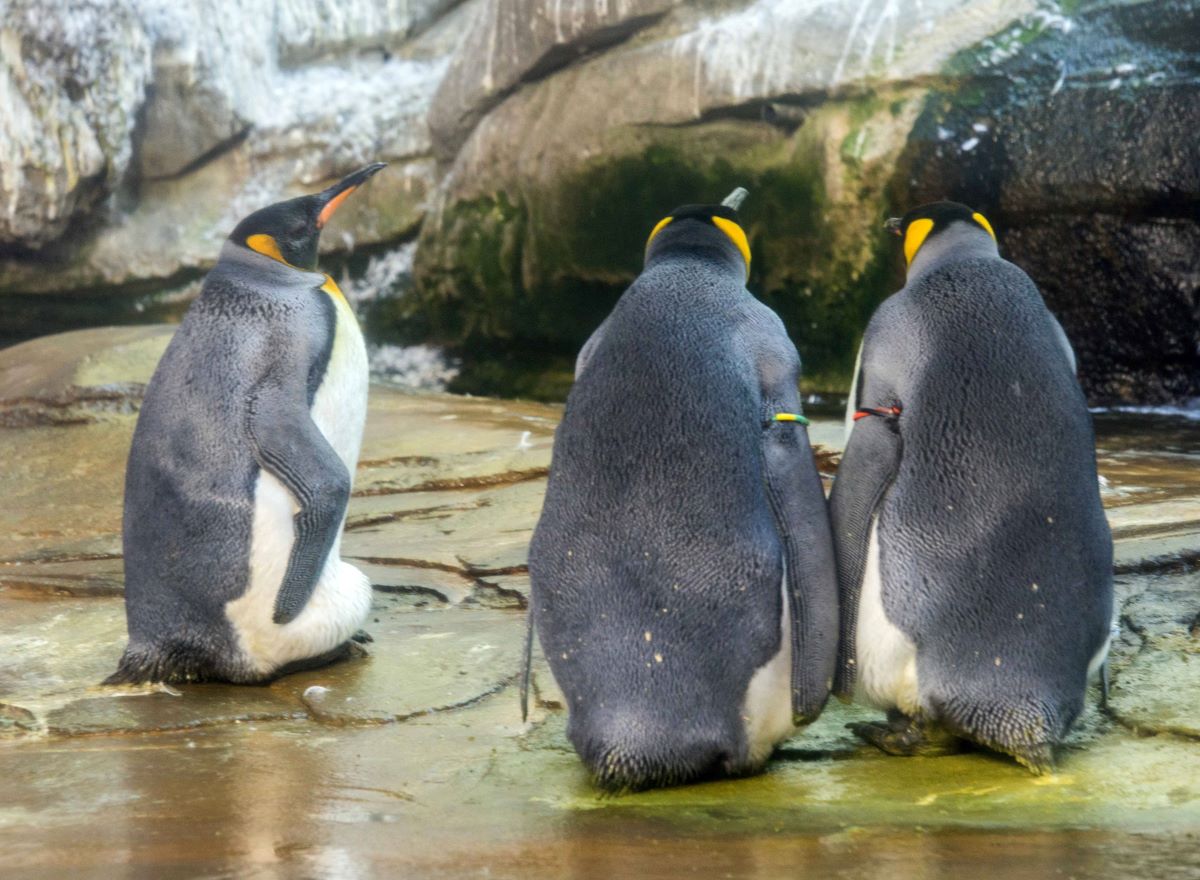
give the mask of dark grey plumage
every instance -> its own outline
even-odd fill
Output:
[[[876,514],[883,607],[886,617],[915,643],[921,712],[963,737],[1008,753],[1040,771],[1083,707],[1088,666],[1106,643],[1112,610],[1112,544],[1100,501],[1091,422],[1066,341],[1035,285],[1020,269],[999,257],[994,242],[982,227],[962,219],[937,228],[912,262],[906,287],[879,306],[864,335],[857,407],[901,407],[899,418],[866,417],[854,425],[831,500],[840,571],[843,622],[837,691],[849,695],[856,685],[856,618],[871,514]]]
[[[676,219],[651,241],[644,270],[581,353],[576,377],[556,439],[546,501],[530,548],[533,616],[540,642],[569,704],[568,735],[600,786],[611,789],[639,788],[752,769],[741,711],[748,681],[780,650],[781,588],[786,566],[795,642],[793,692],[797,720],[811,721],[826,700],[836,652],[835,576],[824,499],[805,430],[801,424],[768,421],[776,412],[800,412],[797,384],[800,361],[777,316],[745,290],[745,263],[730,238],[704,219]]]
[[[298,476],[285,484],[307,483],[327,526],[319,542],[329,541],[329,521],[336,536],[349,492],[349,474],[307,416],[333,345],[335,316],[331,297],[320,289],[326,276],[297,270],[230,242],[179,327],[147,388],[132,444],[127,473],[123,530],[126,578],[125,594],[130,641],[117,671],[108,681],[258,680],[259,674],[241,661],[242,654],[225,614],[225,603],[240,596],[247,585],[255,486],[262,457],[287,463]],[[303,579],[310,592],[320,571],[310,570]],[[303,584],[291,601],[304,605]]]

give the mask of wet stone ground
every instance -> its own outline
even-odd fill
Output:
[[[783,746],[763,776],[611,798],[596,795],[565,739],[565,716],[546,666],[536,660],[533,716],[522,724],[516,691],[528,591],[526,548],[541,502],[558,408],[375,388],[342,552],[370,575],[376,591],[368,656],[259,687],[101,688],[96,683],[114,668],[124,642],[119,526],[124,462],[141,389],[169,334],[160,328],[130,328],[51,337],[0,354],[0,717],[0,875],[30,877],[373,877],[377,876],[600,877],[644,876],[1019,877],[1200,877],[1200,422],[1098,415],[1103,492],[1116,539],[1121,632],[1113,647],[1113,695],[1109,712],[1090,704],[1052,776],[1036,779],[1010,762],[981,752],[936,759],[891,759],[853,740],[843,725],[872,713],[834,702],[818,722]],[[831,419],[816,421],[811,434],[827,453],[836,453],[842,428]]]

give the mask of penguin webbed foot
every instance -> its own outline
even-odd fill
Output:
[[[373,636],[363,629],[360,629],[351,636],[351,641],[360,644],[365,644],[374,642]]]
[[[961,739],[935,722],[906,715],[896,710],[890,710],[887,722],[855,722],[846,725],[855,735],[889,755],[911,757],[936,757],[959,753],[966,747]]]
[[[272,679],[302,671],[317,669],[340,661],[363,658],[370,655],[352,636],[349,640],[322,654],[316,656],[293,661],[281,667],[272,675]]]

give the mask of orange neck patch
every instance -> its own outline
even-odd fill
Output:
[[[334,297],[349,305],[344,294],[331,276],[325,275],[326,279],[320,289]]]
[[[749,278],[751,254],[747,238],[742,228],[735,222],[719,216],[712,216],[712,221],[720,230],[726,234],[739,250],[745,262],[747,279]]]

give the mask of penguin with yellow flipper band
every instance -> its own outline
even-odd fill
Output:
[[[372,591],[366,576],[339,558],[340,538],[365,422],[368,378],[366,351],[355,316],[331,277],[315,272],[320,231],[340,204],[383,166],[374,163],[322,192],[275,204],[249,215],[234,229],[150,380],[135,431],[127,469],[123,529],[129,643],[110,682],[222,680],[249,684],[344,655],[370,608]]]
[[[1010,755],[1037,774],[1052,769],[1056,747],[1082,709],[1089,677],[1101,670],[1108,648],[1112,607],[1112,542],[1099,494],[1092,425],[1067,338],[1028,275],[999,256],[992,225],[979,213],[959,203],[939,202],[914,209],[887,226],[902,238],[907,268],[906,286],[881,304],[866,328],[847,412],[848,440],[831,496],[842,616],[837,692],[888,711],[888,722],[853,725],[858,734],[892,754],[935,754],[955,750],[962,738]]]
[[[568,735],[598,785],[609,790],[636,789],[759,770],[777,743],[819,714],[829,692],[837,650],[836,579],[827,510],[797,394],[800,360],[778,317],[745,289],[751,253],[736,211],[746,193],[739,189],[721,205],[689,205],[671,212],[649,235],[643,270],[578,355],[575,379],[556,437],[546,499],[530,548],[531,620],[569,710]]]

